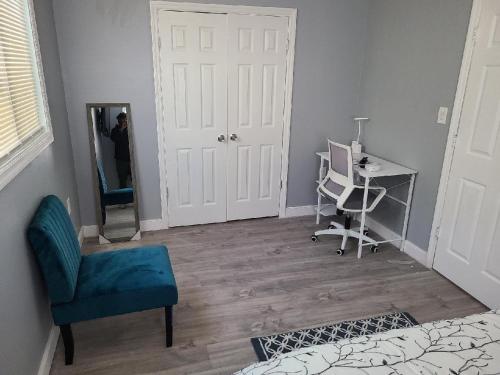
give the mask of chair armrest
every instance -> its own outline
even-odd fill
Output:
[[[377,206],[380,201],[385,195],[387,191],[386,188],[380,187],[369,187],[369,190],[376,190],[380,191],[375,199],[370,206],[366,210],[366,212],[371,212]]]
[[[339,199],[328,190],[329,189],[324,188],[325,185],[329,179],[330,179],[328,175],[326,176],[325,176],[316,189],[317,193],[323,195],[321,196],[325,197],[325,195],[332,199],[336,200]]]
[[[379,191],[376,198],[374,200],[370,206],[366,208],[365,212],[369,212],[373,211],[380,201],[383,198],[387,191],[387,189],[383,187],[375,186],[372,186],[368,187],[369,192],[370,191]],[[358,185],[354,185],[355,190],[356,189],[365,190],[365,187],[363,186]],[[360,213],[363,210],[349,210],[352,212]]]

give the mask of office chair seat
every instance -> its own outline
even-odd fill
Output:
[[[361,210],[363,205],[364,189],[359,188],[355,188],[344,203],[342,207],[346,210]],[[320,186],[319,190],[323,197],[325,197],[333,202],[337,203],[337,199],[334,198],[324,190],[326,189],[335,192],[339,195],[341,194],[344,188],[331,180],[329,180],[323,185],[325,186]],[[369,190],[367,198],[367,207],[371,207],[378,197],[379,196],[372,191]]]
[[[364,189],[355,188],[343,205],[344,210],[361,210],[363,206]],[[374,203],[378,196],[378,195],[369,190],[367,198],[367,207],[370,207]]]

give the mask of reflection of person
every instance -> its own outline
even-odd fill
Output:
[[[115,160],[117,172],[119,180],[119,188],[126,188],[128,185],[128,178],[131,174],[128,130],[127,113],[121,112],[117,117],[118,122],[113,129],[110,136],[115,145]]]

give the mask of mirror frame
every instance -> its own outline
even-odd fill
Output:
[[[91,160],[91,164],[95,201],[96,206],[95,209],[99,235],[99,243],[108,243],[112,241],[107,239],[104,233],[104,226],[102,221],[101,204],[101,200],[99,192],[99,187],[97,171],[97,159],[95,147],[94,126],[91,114],[91,109],[97,107],[125,107],[126,109],[129,132],[129,147],[131,167],[132,184],[134,201],[135,233],[133,237],[129,241],[141,239],[139,212],[139,202],[138,204],[139,190],[137,180],[137,176],[135,167],[136,163],[135,156],[135,146],[133,133],[134,129],[130,103],[111,103],[100,102],[96,103],[86,103],[86,108],[89,136],[89,141]]]

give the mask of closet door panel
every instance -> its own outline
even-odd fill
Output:
[[[209,14],[183,12],[165,11],[160,14],[159,24],[161,44],[160,50],[162,89],[161,93],[165,111],[164,116],[164,140],[167,179],[169,226],[201,224],[226,221],[226,166],[227,144],[225,139],[221,141],[220,136],[227,137],[227,15]]]
[[[279,205],[285,81],[286,73],[286,48],[288,32],[288,17],[279,17],[229,14],[228,19],[228,133],[230,138],[228,142],[227,199],[227,218],[231,220],[271,216],[278,215]]]

